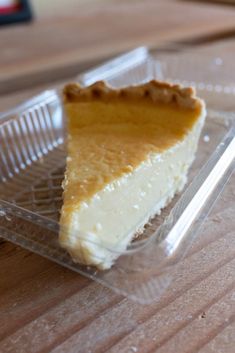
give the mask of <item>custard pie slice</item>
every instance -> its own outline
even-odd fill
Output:
[[[156,81],[115,90],[101,81],[83,89],[77,84],[68,84],[64,89],[64,102],[68,123],[68,155],[64,181],[63,206],[61,212],[59,242],[67,250],[75,261],[87,265],[93,265],[100,269],[108,269],[125,250],[135,235],[143,231],[145,224],[170,202],[174,195],[182,190],[187,180],[187,172],[194,159],[200,134],[206,115],[205,103],[196,97],[194,89]]]

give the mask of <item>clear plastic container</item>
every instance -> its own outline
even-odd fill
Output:
[[[77,77],[84,86],[103,78],[116,87],[143,82],[153,78],[195,83],[199,91],[197,95],[206,97],[208,112],[206,123],[202,133],[196,159],[190,171],[188,184],[180,195],[176,196],[169,206],[162,211],[161,216],[156,216],[146,228],[143,234],[133,242],[109,271],[99,271],[94,268],[76,264],[58,243],[59,217],[62,201],[61,183],[63,179],[66,153],[65,148],[66,133],[59,89],[47,91],[16,108],[1,115],[0,122],[0,236],[5,239],[32,251],[103,284],[126,296],[142,303],[147,303],[158,297],[171,281],[174,266],[185,256],[188,248],[232,173],[234,169],[235,145],[235,127],[233,114],[210,109],[215,108],[218,96],[224,94],[232,100],[235,89],[225,90],[222,85],[207,82],[192,80],[191,76],[198,58],[188,61],[183,75],[177,78],[177,57],[172,58],[168,55],[165,62],[163,56],[151,56],[146,48],[139,48]],[[169,57],[174,61],[174,65],[168,63]],[[208,69],[203,64],[204,70]]]

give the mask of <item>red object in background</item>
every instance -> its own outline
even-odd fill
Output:
[[[30,5],[29,0],[0,0],[0,25],[5,25],[13,23],[30,21],[32,18],[32,13]]]
[[[2,6],[2,8],[0,5],[0,14],[7,15],[5,14],[10,14],[18,11],[22,8],[21,7],[20,3],[16,3],[18,4],[6,6]]]
[[[12,14],[21,10],[22,6],[22,5],[21,1],[17,0],[0,0],[0,15],[7,15]]]

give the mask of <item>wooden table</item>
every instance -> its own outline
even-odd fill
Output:
[[[120,296],[108,289],[34,254],[6,242],[0,244],[0,352],[24,353],[45,352],[60,352],[73,353],[104,352],[213,353],[233,353],[235,349],[235,225],[234,213],[235,177],[233,176],[198,236],[188,254],[175,271],[173,282],[163,296],[151,304],[142,306]],[[219,56],[221,52],[232,60],[235,47],[235,40],[211,44],[210,39],[232,34],[235,29],[235,9],[232,8],[169,0],[155,1],[101,1],[101,5],[88,8],[84,5],[77,15],[68,13],[62,17],[41,16],[34,24],[6,28],[0,31],[0,43],[5,45],[0,58],[0,79],[1,85],[0,110],[7,109],[57,81],[72,76],[89,63],[114,54],[136,45],[147,43],[155,47],[164,40],[182,40],[187,37],[204,38],[207,43],[197,48],[202,54]],[[233,105],[226,107],[221,100],[221,108],[233,110]],[[82,27],[81,37],[76,35]],[[63,38],[72,38],[64,43]],[[59,33],[58,38],[54,34]]]

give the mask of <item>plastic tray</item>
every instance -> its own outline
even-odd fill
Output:
[[[61,184],[63,177],[66,153],[64,144],[66,136],[64,118],[58,89],[47,91],[16,108],[0,115],[0,236],[5,239],[32,251],[103,284],[126,296],[145,304],[158,297],[170,282],[174,267],[184,256],[188,248],[234,169],[235,145],[235,128],[233,114],[211,110],[209,104],[206,123],[202,134],[196,159],[190,171],[188,184],[182,193],[174,198],[171,204],[147,226],[142,236],[133,242],[109,271],[98,271],[94,268],[75,264],[70,257],[58,244],[59,216],[62,203],[62,193]],[[169,72],[163,58],[159,59],[150,55],[146,48],[139,48],[78,77],[82,84],[87,85],[99,79],[104,79],[114,86],[122,86],[146,81],[152,78],[177,80],[177,73],[171,65]],[[200,81],[202,90],[210,102],[216,102],[219,93],[211,83],[209,87]],[[184,81],[189,80],[187,75],[191,75],[195,64],[192,60],[185,71]],[[177,68],[177,58],[175,58],[175,68]]]

